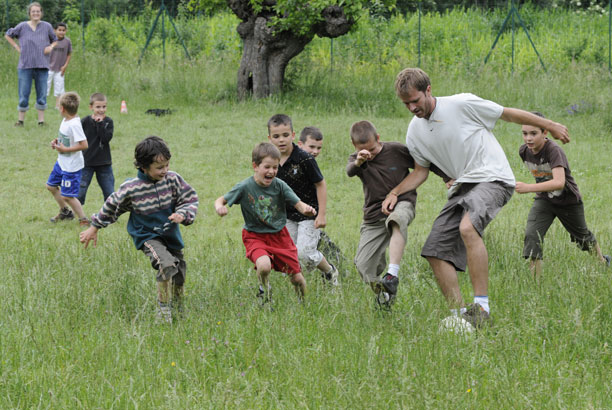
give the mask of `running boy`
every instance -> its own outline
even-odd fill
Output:
[[[87,140],[82,128],[80,119],[77,115],[80,99],[79,95],[74,92],[67,92],[60,97],[60,106],[59,111],[63,118],[59,130],[58,137],[51,142],[51,148],[58,151],[58,157],[46,185],[59,206],[60,212],[49,220],[54,223],[64,220],[72,220],[77,214],[80,226],[88,226],[89,222],[83,211],[81,204],[77,199],[84,162],[82,151],[88,148]]]
[[[114,176],[112,168],[112,163],[110,147],[110,142],[113,136],[114,126],[112,119],[106,115],[107,103],[105,95],[101,93],[95,93],[91,95],[89,104],[92,114],[86,117],[81,121],[83,129],[87,138],[89,147],[84,153],[84,161],[85,165],[81,181],[79,193],[79,200],[81,204],[85,203],[86,196],[88,188],[94,174],[102,191],[105,200],[114,192]]]
[[[138,170],[137,177],[128,180],[122,184],[117,191],[110,195],[98,213],[92,216],[91,226],[80,234],[80,241],[86,248],[91,240],[96,247],[98,230],[116,222],[120,215],[126,212],[130,212],[127,229],[134,242],[136,249],[141,250],[150,259],[152,266],[157,272],[157,293],[158,299],[157,320],[161,322],[172,323],[172,308],[182,309],[182,299],[184,282],[186,277],[186,265],[182,251],[184,245],[178,224],[189,225],[194,222],[198,206],[198,197],[194,189],[178,174],[169,170],[170,151],[164,140],[156,136],[149,136],[135,146],[135,165]]]
[[[254,263],[260,283],[260,295],[265,303],[270,301],[270,288],[268,284],[268,277],[271,270],[287,273],[300,299],[305,295],[306,283],[301,271],[296,248],[286,228],[286,204],[291,205],[301,213],[310,216],[316,215],[316,210],[300,200],[287,184],[276,177],[278,171],[281,154],[275,146],[269,143],[259,143],[252,152],[252,163],[255,175],[238,183],[227,193],[216,200],[214,205],[218,215],[222,217],[228,214],[228,206],[239,204],[245,222],[242,235],[247,258]]]
[[[519,155],[537,182],[533,185],[517,181],[515,191],[521,194],[533,192],[536,196],[528,217],[525,233],[523,257],[531,260],[530,269],[537,280],[542,272],[543,244],[545,235],[556,217],[562,224],[570,234],[571,241],[576,243],[583,250],[592,252],[600,261],[610,265],[611,256],[603,255],[594,235],[587,227],[585,219],[582,198],[577,185],[571,173],[567,157],[560,146],[546,137],[548,130],[529,125],[522,125],[522,132],[524,143],[519,149]],[[532,112],[537,116],[545,118],[540,112]]]
[[[54,88],[54,94],[56,101],[55,108],[59,110],[59,97],[64,93],[65,73],[67,67],[71,59],[72,47],[71,41],[66,35],[67,27],[65,23],[61,22],[54,25],[55,33],[57,37],[57,41],[49,56],[49,70],[47,82],[47,96],[49,96],[52,83]]]
[[[316,267],[321,271],[323,277],[331,284],[335,286],[338,284],[338,271],[334,266],[329,264],[324,256],[317,248],[320,237],[320,228],[326,227],[326,212],[327,190],[325,181],[314,158],[293,143],[295,136],[290,116],[282,114],[275,114],[268,122],[268,138],[272,144],[276,146],[280,152],[280,166],[278,172],[278,177],[289,185],[298,197],[317,211],[316,218],[304,216],[292,207],[287,206],[287,229],[297,248],[299,261],[305,269],[310,270]]]
[[[301,131],[298,143],[298,147],[314,157],[316,159],[322,150],[323,144],[323,135],[319,128],[312,126],[307,126]],[[346,260],[341,250],[337,244],[333,242],[324,230],[320,230],[320,237],[317,248],[323,255],[326,255],[326,259],[331,266],[334,261],[336,269],[340,268],[340,266]]]
[[[414,218],[417,194],[414,190],[398,195],[398,201],[393,211],[388,216],[383,214],[381,205],[390,191],[410,173],[409,168],[414,166],[414,161],[405,145],[397,142],[382,142],[374,125],[368,121],[359,121],[352,125],[350,131],[351,141],[357,151],[349,156],[346,171],[349,177],[358,176],[362,182],[364,195],[363,220],[360,229],[360,239],[355,260],[356,267],[364,282],[370,285],[377,296],[376,299],[381,307],[389,308],[395,300],[399,282],[398,274],[407,238],[407,228]],[[389,264],[386,263],[386,251],[389,247]]]

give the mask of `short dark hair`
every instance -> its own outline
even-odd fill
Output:
[[[162,157],[166,160],[170,160],[171,154],[166,142],[161,138],[157,136],[148,136],[136,145],[134,157],[135,157],[134,165],[138,168],[142,170],[147,168],[160,157]]]
[[[289,125],[292,131],[293,131],[293,127],[291,118],[287,115],[283,114],[274,114],[269,120],[267,124],[268,129],[268,133],[270,133],[270,127],[274,126],[274,127],[282,125]]]
[[[280,161],[281,154],[277,147],[271,143],[267,142],[263,142],[256,145],[252,152],[252,162],[256,164],[256,165],[260,165],[264,158],[269,157],[273,159],[277,159]]]
[[[58,27],[62,27],[67,28],[67,26],[65,22],[59,22],[55,24],[54,28],[57,29]]]
[[[316,127],[312,126],[308,126],[303,129],[300,134],[299,140],[304,143],[306,143],[308,137],[309,137],[317,141],[321,141],[323,139],[323,135],[320,130]]]
[[[350,132],[350,136],[353,144],[364,144],[372,140],[376,140],[376,136],[378,135],[377,131],[374,125],[370,121],[364,120],[353,123],[351,127]]]
[[[91,95],[89,104],[91,105],[95,102],[103,101],[107,101],[107,100],[106,96],[102,93],[96,92]]]
[[[64,108],[64,109],[68,114],[73,115],[77,114],[80,102],[80,96],[75,92],[66,92],[60,96],[59,102],[60,106]]]

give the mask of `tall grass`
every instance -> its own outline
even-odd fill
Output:
[[[306,275],[310,290],[306,303],[299,306],[288,282],[281,274],[272,275],[275,311],[260,310],[255,299],[256,279],[250,263],[244,258],[240,235],[242,223],[239,209],[231,208],[227,218],[216,217],[211,203],[236,182],[252,174],[249,151],[266,136],[266,120],[277,111],[292,115],[296,131],[307,125],[319,126],[325,135],[324,152],[318,161],[328,184],[328,233],[351,260],[358,242],[363,196],[359,181],[345,177],[344,166],[352,148],[347,135],[351,123],[364,118],[373,121],[384,140],[402,141],[410,116],[393,94],[393,78],[401,66],[415,63],[413,53],[384,64],[340,64],[343,58],[356,62],[357,47],[347,47],[332,73],[319,52],[326,44],[316,42],[294,63],[287,92],[263,101],[236,101],[233,90],[237,59],[218,55],[200,56],[190,63],[170,52],[165,65],[151,54],[140,67],[135,66],[135,56],[76,51],[67,75],[67,89],[77,90],[84,99],[93,91],[107,92],[116,132],[111,145],[117,182],[133,176],[133,146],[146,135],[157,134],[168,140],[173,156],[170,166],[194,186],[201,200],[195,225],[183,229],[188,270],[185,317],[171,326],[154,325],[154,273],[145,257],[135,250],[125,230],[127,215],[101,233],[97,249],[82,250],[76,223],[50,224],[47,219],[58,211],[44,185],[56,156],[47,143],[56,135],[60,117],[53,109],[47,112],[48,127],[38,128],[30,112],[23,130],[11,127],[16,117],[16,54],[5,48],[0,51],[0,128],[3,132],[0,148],[6,176],[0,192],[0,264],[4,278],[0,283],[0,408],[579,408],[611,407],[611,272],[572,245],[565,230],[556,222],[547,236],[545,274],[536,286],[521,255],[523,232],[532,197],[515,195],[484,234],[490,256],[493,327],[466,339],[437,330],[448,311],[427,264],[418,253],[445,198],[442,182],[433,175],[419,191],[416,219],[409,228],[409,239],[401,267],[399,301],[390,315],[375,310],[371,293],[350,266],[338,292],[331,294],[314,273]],[[572,142],[564,147],[584,198],[587,221],[606,253],[612,249],[609,188],[612,123],[608,72],[580,59],[544,73],[540,69],[508,71],[506,62],[488,65],[438,64],[428,60],[423,66],[432,75],[434,96],[469,91],[507,106],[538,110],[569,127]],[[494,130],[508,157],[518,180],[531,181],[516,152],[522,141],[519,126],[500,122]],[[102,195],[94,182],[85,205],[86,214],[98,211]],[[144,114],[145,109],[174,108],[174,114],[159,119]],[[450,30],[456,14],[431,18]],[[460,285],[468,301],[471,297],[468,275],[460,274]],[[129,114],[118,113],[121,99],[127,99]],[[84,103],[79,115],[89,113]]]

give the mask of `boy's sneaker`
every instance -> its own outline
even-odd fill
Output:
[[[261,306],[263,307],[266,303],[270,303],[272,302],[271,295],[271,288],[269,285],[267,295],[266,294],[264,287],[260,284],[258,288],[257,298],[262,300],[261,301]]]
[[[170,306],[166,303],[158,302],[158,305],[156,315],[156,322],[159,323],[164,323],[171,324],[172,322],[172,310]]]
[[[377,294],[376,295],[376,301],[381,310],[388,311],[390,311],[393,304],[395,300],[395,296],[391,295],[387,292],[383,290],[382,290]]]
[[[609,267],[611,263],[612,259],[612,257],[609,255],[604,255],[605,263],[606,267]]]
[[[89,227],[90,225],[90,220],[86,217],[79,219],[79,226],[82,227]]]
[[[491,323],[490,315],[480,304],[475,303],[468,306],[466,311],[460,316],[467,321],[476,329],[480,328]]]
[[[336,267],[332,264],[330,264],[330,265],[332,269],[329,273],[322,273],[323,278],[327,281],[333,286],[337,286],[338,284],[338,279],[339,273]]]
[[[387,293],[394,298],[396,296],[399,283],[399,278],[388,273],[381,279],[381,283],[384,289]]]
[[[72,211],[68,208],[64,208],[59,211],[58,215],[57,215],[51,218],[50,217],[50,222],[55,223],[61,221],[70,220],[74,219],[74,215]]]

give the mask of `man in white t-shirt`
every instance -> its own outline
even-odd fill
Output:
[[[60,212],[49,220],[54,223],[74,218],[74,213],[78,216],[80,226],[89,226],[89,221],[84,212],[78,197],[82,172],[84,165],[84,159],[82,151],[88,148],[87,140],[82,127],[80,119],[77,115],[80,99],[77,93],[73,92],[63,93],[59,100],[60,112],[63,118],[59,128],[58,137],[51,142],[51,148],[58,151],[58,158],[50,175],[47,182],[47,187],[60,207]]]
[[[482,236],[486,227],[511,197],[515,184],[513,173],[502,148],[491,131],[498,119],[511,122],[530,125],[549,130],[552,136],[566,143],[569,139],[567,128],[561,124],[542,118],[523,110],[504,107],[471,94],[461,94],[437,98],[432,96],[430,79],[424,71],[416,68],[407,68],[398,74],[395,85],[398,97],[414,115],[407,132],[406,144],[415,161],[415,170],[389,193],[382,205],[384,213],[390,213],[396,204],[398,195],[417,188],[427,179],[430,165],[434,164],[452,179],[448,185],[448,201],[435,221],[421,253],[429,262],[439,285],[454,315],[460,316],[477,328],[489,321],[488,278],[488,254]],[[465,271],[467,265],[474,293],[474,303],[466,308],[460,290],[456,271]]]

